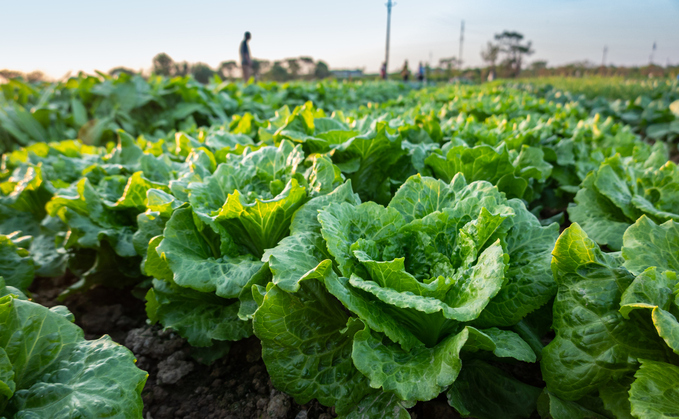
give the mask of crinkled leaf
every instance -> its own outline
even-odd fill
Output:
[[[653,419],[679,417],[679,366],[650,360],[642,359],[640,368],[635,374],[635,380],[632,385],[629,393],[632,413],[635,417]]]
[[[115,343],[107,336],[94,341],[84,341],[82,330],[72,323],[73,316],[61,307],[48,309],[32,302],[18,300],[11,297],[2,297],[0,301],[0,323],[4,324],[0,332],[0,344],[12,365],[16,390],[3,414],[13,417],[74,417],[91,418],[121,416],[130,417],[141,416],[143,407],[140,393],[148,375],[135,367],[133,354],[127,349]]]
[[[209,293],[200,292],[170,284],[162,280],[154,279],[152,288],[147,292],[147,314],[152,323],[160,322],[164,328],[174,330],[188,341],[192,346],[205,347],[213,345],[217,341],[236,341],[252,335],[252,327],[250,322],[241,321],[238,317],[239,301],[231,299],[225,299]]]
[[[541,393],[541,389],[521,382],[502,370],[479,360],[473,360],[464,364],[459,376],[447,392],[448,402],[464,417],[473,417],[481,419],[510,418],[529,418],[537,407],[537,400]]]
[[[199,228],[190,209],[177,209],[165,226],[163,239],[156,251],[163,256],[173,273],[173,280],[177,285],[203,292],[214,292],[219,296],[225,298],[234,298],[239,295],[243,287],[260,268],[262,264],[249,255],[240,255],[236,256],[222,255],[220,249],[220,238],[206,224]]]
[[[552,267],[559,290],[554,303],[554,327],[557,337],[543,350],[541,365],[543,375],[549,390],[561,398],[568,400],[575,400],[604,386],[610,381],[618,380],[636,368],[635,358],[664,359],[668,356],[665,345],[655,332],[646,327],[642,318],[625,320],[619,312],[619,303],[623,292],[632,282],[634,278],[622,265],[619,257],[602,253],[595,242],[588,238],[580,226],[574,223],[561,234],[554,249]]]
[[[316,279],[302,281],[301,288],[295,293],[288,293],[275,286],[268,291],[260,308],[256,311],[253,321],[255,334],[262,340],[262,355],[273,383],[279,389],[295,397],[297,402],[303,404],[314,398],[327,406],[336,406],[339,411],[348,410],[357,405],[370,390],[365,377],[354,367],[351,357],[353,336],[360,324],[351,323],[347,326],[348,317],[341,304],[330,295]]]

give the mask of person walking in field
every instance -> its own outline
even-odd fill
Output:
[[[247,82],[253,74],[252,61],[248,42],[251,38],[250,32],[245,32],[243,41],[241,42],[239,51],[241,60],[242,73],[244,82]]]
[[[410,74],[410,71],[408,67],[408,62],[409,61],[405,60],[404,65],[401,72],[401,75],[403,79],[403,81],[407,82],[409,78]]]
[[[419,62],[418,70],[418,74],[417,77],[419,82],[422,83],[424,82],[425,78],[425,68],[422,62]]]
[[[382,80],[386,80],[387,78],[387,67],[386,62],[383,62],[381,67],[380,70],[380,77]]]

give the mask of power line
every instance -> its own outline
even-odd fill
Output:
[[[388,0],[386,4],[388,13],[387,18],[387,25],[386,44],[385,63],[385,67],[386,68],[388,73],[389,54],[390,40],[390,24],[392,7],[396,5],[395,1],[392,4],[392,0]]]

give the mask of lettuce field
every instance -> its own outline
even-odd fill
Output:
[[[80,76],[58,83],[29,84],[14,79],[0,87],[0,417],[11,418],[391,418],[679,418],[679,152],[679,84],[665,81],[559,80],[428,86],[366,82],[232,84],[216,79],[205,86],[189,78]]]

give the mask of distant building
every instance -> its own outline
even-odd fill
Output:
[[[347,79],[362,78],[364,74],[363,75],[363,70],[359,69],[350,70],[346,69],[342,69],[344,70],[331,70],[331,72],[332,76],[338,79]]]

